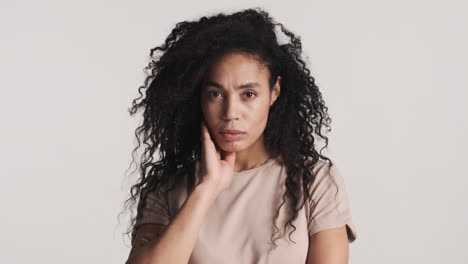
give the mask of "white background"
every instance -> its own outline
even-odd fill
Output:
[[[121,214],[129,186],[135,179],[124,174],[130,164],[138,118],[131,118],[127,111],[145,77],[143,69],[147,64],[150,48],[160,45],[177,22],[220,11],[229,12],[249,7],[260,6],[302,39],[304,54],[328,105],[332,121],[329,150],[331,157],[340,167],[346,182],[358,237],[351,246],[350,263],[380,264],[409,263],[466,263],[468,256],[468,185],[466,165],[468,142],[468,5],[466,1],[402,1],[236,1],[164,1],[0,1],[0,116],[2,125],[0,131],[0,204],[1,208],[0,263],[124,263],[129,253],[129,240],[122,234],[128,226],[127,218]]]

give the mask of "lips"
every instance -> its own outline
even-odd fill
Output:
[[[219,132],[224,140],[231,142],[240,140],[243,135],[245,132],[240,130],[232,129],[224,129]]]
[[[222,134],[234,134],[232,135],[239,134],[245,134],[245,132],[240,130],[232,129],[224,129],[219,132]]]

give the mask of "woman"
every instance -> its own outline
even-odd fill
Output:
[[[328,139],[321,133],[324,126],[329,128],[330,119],[322,96],[301,57],[301,40],[271,18],[267,12],[255,7],[228,15],[222,13],[192,22],[180,22],[166,39],[165,44],[152,50],[151,57],[155,51],[163,52],[146,67],[151,71],[143,87],[145,94],[133,101],[132,115],[142,108],[144,120],[137,132],[146,147],[140,167],[141,179],[131,189],[131,199],[134,203],[139,196],[136,222],[132,224],[132,249],[126,263],[347,263],[349,253],[348,244],[356,240],[356,231],[352,221],[345,185],[340,173],[330,159],[316,151],[317,136],[324,139],[327,147]],[[275,32],[276,25],[290,39],[287,43],[281,45]],[[157,162],[152,160],[157,149],[160,158]],[[272,239],[279,231],[283,229],[282,236]],[[287,227],[290,235],[285,237]]]

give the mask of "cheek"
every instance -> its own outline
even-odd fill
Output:
[[[258,102],[258,104],[257,104],[250,106],[248,110],[247,111],[251,119],[256,119],[254,120],[260,121],[268,118],[269,108],[269,103],[265,100],[261,102]]]
[[[238,109],[241,119],[247,120],[251,120],[255,122],[260,122],[268,118],[269,109],[270,107],[268,98],[264,98],[251,102],[239,102]],[[220,103],[205,101],[201,101],[201,105],[203,116],[204,114],[205,119],[210,120],[216,119],[220,115],[222,111],[222,106]]]
[[[210,113],[212,109],[211,108],[213,107],[211,103],[203,99],[201,99],[200,102],[202,113],[205,117]]]
[[[202,106],[202,113],[206,120],[208,121],[213,119],[216,118],[217,114],[219,110],[217,108],[215,104],[209,104],[209,103]]]

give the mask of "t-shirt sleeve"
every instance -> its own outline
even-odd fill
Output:
[[[327,162],[323,162],[323,164],[318,164],[314,169],[316,176],[315,182],[312,184],[311,193],[313,202],[309,202],[309,212],[308,227],[309,237],[320,231],[340,227],[346,225],[347,234],[349,243],[355,242],[356,236],[356,229],[352,219],[351,210],[345,183],[340,171],[336,166],[335,162],[331,168]]]
[[[167,225],[170,221],[170,213],[168,203],[168,199],[167,194],[160,191],[157,192],[153,191],[149,192],[146,198],[146,204],[141,210],[138,214],[141,214],[137,218],[135,223],[134,228],[135,229],[140,226],[147,223],[160,224]]]

